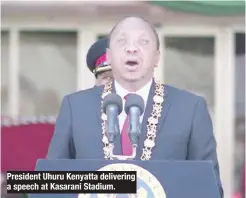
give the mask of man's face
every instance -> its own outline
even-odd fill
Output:
[[[138,18],[131,17],[126,19],[119,23],[113,32],[111,36],[110,44],[107,50],[107,60],[111,65],[114,77],[117,80],[129,81],[133,82],[138,81],[142,79],[152,79],[154,71],[154,67],[158,64],[160,54],[157,48],[157,41],[154,32],[148,24],[142,20]]]
[[[104,85],[108,83],[113,80],[113,78],[112,71],[108,71],[100,73],[97,75],[96,83],[96,86]]]

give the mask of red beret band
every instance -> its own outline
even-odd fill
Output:
[[[99,57],[96,61],[95,67],[98,68],[96,67],[102,66],[105,61],[106,63],[106,53],[105,53]]]

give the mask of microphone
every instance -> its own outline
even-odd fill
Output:
[[[115,137],[119,131],[117,125],[117,117],[122,111],[122,100],[120,96],[114,93],[111,93],[104,98],[103,103],[103,112],[107,115],[106,134],[108,137],[108,139],[110,144],[113,144],[114,142]]]
[[[140,117],[143,114],[144,110],[144,102],[141,96],[134,94],[129,94],[128,96],[127,94],[127,99],[125,105],[125,111],[128,116],[129,114],[129,135],[132,145],[138,146],[138,138],[141,132]]]
[[[128,132],[131,143],[132,143],[133,151],[132,157],[135,158],[136,154],[136,150],[138,146],[139,138],[141,131],[140,116],[143,114],[145,105],[144,102],[144,101],[141,96],[134,94],[128,94],[127,97],[125,105],[125,111],[128,116],[129,114],[129,130]]]

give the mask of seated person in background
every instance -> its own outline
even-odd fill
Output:
[[[98,86],[103,85],[109,82],[113,79],[111,68],[111,66],[107,63],[106,56],[106,51],[108,44],[108,37],[104,37],[104,38],[98,40],[92,45],[88,51],[86,59],[88,68],[89,68],[91,72],[93,72],[96,78],[96,84],[94,85]]]

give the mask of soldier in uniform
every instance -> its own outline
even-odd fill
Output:
[[[96,81],[95,85],[98,86],[103,85],[107,83],[113,79],[111,68],[106,59],[106,51],[108,44],[108,37],[104,37],[104,38],[98,40],[92,45],[88,51],[86,59],[88,68],[89,68],[91,72],[95,75],[96,79]]]

